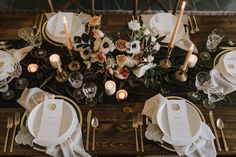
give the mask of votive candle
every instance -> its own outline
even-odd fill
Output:
[[[189,66],[189,68],[193,68],[196,64],[198,60],[198,57],[196,56],[197,55],[191,54],[189,58],[188,68]]]
[[[67,45],[68,50],[71,50],[69,51],[73,50],[73,46],[71,40],[70,35],[68,31],[68,24],[67,20],[65,16],[63,16],[64,30],[66,35]]]
[[[121,90],[118,90],[116,94],[116,98],[119,100],[125,100],[127,98],[128,94],[129,93],[125,90],[123,89],[119,89]]]
[[[60,56],[56,54],[52,54],[49,58],[51,64],[53,68],[57,68],[59,72],[62,72],[61,63]]]
[[[116,83],[114,81],[110,80],[108,81],[106,81],[105,84],[105,93],[110,96],[111,95],[113,95],[116,91]]]
[[[34,64],[29,64],[27,67],[28,72],[33,73],[35,73],[38,69],[38,65],[33,63]]]

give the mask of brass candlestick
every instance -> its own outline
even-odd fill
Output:
[[[172,50],[172,48],[168,48],[168,53],[166,58],[161,60],[160,63],[159,63],[162,68],[167,69],[171,67],[172,65],[172,61],[171,63],[170,57]]]
[[[80,69],[80,63],[79,62],[74,60],[73,54],[71,50],[68,50],[70,54],[71,58],[71,63],[68,64],[68,67],[70,71],[76,71]]]
[[[60,82],[61,83],[66,82],[68,78],[68,73],[64,70],[62,68],[60,73],[57,69],[57,73],[55,77],[56,81]]]
[[[181,66],[180,69],[181,70],[176,71],[175,76],[176,80],[181,81],[179,82],[183,82],[187,81],[188,77],[187,72],[187,70],[183,70]]]

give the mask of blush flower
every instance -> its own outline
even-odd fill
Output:
[[[116,61],[119,67],[124,67],[126,63],[128,60],[127,56],[123,55],[117,55],[116,57]]]
[[[128,41],[120,39],[115,42],[116,49],[123,52],[126,51],[126,42]]]
[[[89,20],[89,24],[88,22],[89,26],[96,26],[100,25],[101,20],[101,16],[94,16]]]
[[[93,54],[93,56],[94,60],[99,61],[97,62],[104,63],[106,61],[106,57],[104,53],[102,52],[97,52]]]
[[[97,29],[93,29],[93,37],[97,39],[98,38],[103,38],[104,36],[104,34],[101,30]]]

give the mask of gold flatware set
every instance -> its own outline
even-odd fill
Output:
[[[132,127],[134,128],[135,134],[136,152],[137,151],[138,153],[140,149],[139,148],[138,132],[138,128],[140,132],[140,138],[141,152],[144,152],[143,136],[143,128],[142,130],[143,124],[143,117],[141,113],[138,113],[138,116],[134,117],[132,123]]]
[[[221,145],[220,144],[219,139],[216,128],[216,125],[219,130],[220,128],[222,138],[224,145],[225,151],[228,151],[229,149],[226,141],[225,138],[223,131],[224,125],[223,120],[220,118],[217,119],[216,124],[215,126],[215,123],[214,116],[212,111],[210,111],[209,114],[210,123],[211,123],[215,137],[216,137],[216,143],[217,149],[218,151],[222,151]]]
[[[7,150],[8,141],[9,137],[9,134],[12,128],[13,128],[13,132],[11,142],[10,148],[10,152],[13,152],[14,145],[14,141],[17,128],[20,123],[20,112],[15,112],[15,116],[13,121],[13,117],[8,117],[7,120],[7,127],[6,125],[7,130],[5,138],[4,147],[3,152],[6,152]]]
[[[196,16],[190,16],[189,15],[188,20],[190,24],[190,32],[191,34],[198,33],[200,31],[199,27],[197,23],[197,21],[195,17]]]

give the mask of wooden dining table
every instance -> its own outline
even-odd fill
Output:
[[[142,86],[140,87],[135,87],[128,90],[129,96],[127,100],[119,102],[115,102],[107,100],[103,103],[99,103],[93,107],[89,107],[83,103],[77,102],[82,112],[83,120],[82,130],[84,145],[86,140],[86,117],[89,109],[93,109],[93,116],[96,116],[99,120],[99,126],[96,130],[96,151],[89,150],[88,153],[95,156],[116,156],[159,155],[177,155],[176,153],[162,148],[159,143],[149,140],[144,137],[144,152],[136,152],[134,129],[132,126],[132,117],[138,113],[142,112],[145,100],[159,93],[161,91],[154,89],[149,89]],[[222,156],[236,156],[236,93],[234,92],[226,96],[225,101],[216,102],[216,108],[212,110],[216,121],[218,117],[222,118],[225,125],[224,129],[225,137],[229,147],[229,151],[224,150],[222,137],[219,129],[216,130],[219,137],[222,151],[217,151],[217,155]],[[226,45],[228,40],[236,41],[236,16],[223,16],[196,16],[196,18],[200,31],[190,35],[191,40],[197,45],[199,53],[205,50],[205,42],[212,29],[217,28],[223,29],[225,33],[225,37],[222,42]],[[28,146],[21,145],[14,143],[14,151],[10,153],[8,149],[7,152],[3,152],[3,148],[5,139],[7,122],[7,117],[11,116],[14,117],[14,112],[19,111],[23,114],[24,110],[16,101],[19,97],[22,91],[15,90],[15,96],[13,100],[7,101],[0,98],[0,156],[47,156],[47,154],[37,151]],[[14,12],[8,11],[10,12],[1,12],[0,19],[0,40],[8,40],[12,41],[21,39],[17,35],[19,28],[30,26],[33,26],[38,13],[14,11]],[[127,31],[127,23],[132,19],[131,15],[105,14],[102,17],[102,29],[112,33],[120,31],[121,33]],[[188,90],[184,88],[176,91],[175,86],[181,86],[182,83],[169,85],[169,86],[171,92],[164,96],[172,95],[187,98],[187,94]],[[209,110],[203,107],[202,102],[203,101],[193,102],[201,111],[206,119],[206,123],[212,128],[209,118]],[[201,63],[204,66],[212,67],[212,62]],[[146,124],[144,121],[143,130],[143,134],[145,134],[146,128]],[[68,93],[62,92],[62,94],[69,97]],[[57,49],[51,48],[47,51],[54,51]],[[194,84],[191,84],[191,89],[195,89]],[[15,88],[14,85],[10,85],[10,88]],[[9,136],[11,140],[12,131]],[[92,135],[92,128],[90,132]],[[90,148],[92,144],[90,141]],[[51,86],[49,84],[45,86]],[[187,86],[190,84],[184,84]]]

